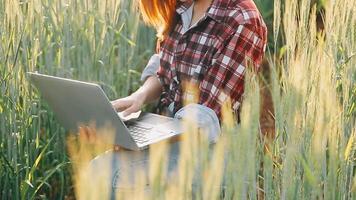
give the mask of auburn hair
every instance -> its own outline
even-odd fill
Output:
[[[157,33],[158,40],[160,41],[164,40],[164,39],[169,33],[175,20],[175,13],[177,2],[177,0],[138,0],[140,12],[141,12],[144,22],[152,26],[156,29]]]

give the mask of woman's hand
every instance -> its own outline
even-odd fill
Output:
[[[149,76],[146,80],[144,84],[138,90],[132,94],[130,96],[119,99],[116,100],[111,102],[116,111],[121,112],[123,112],[124,117],[125,117],[132,113],[137,112],[142,108],[144,104],[152,102],[158,99],[162,92],[162,87],[160,82],[156,76]]]
[[[144,104],[144,99],[145,99],[142,94],[138,93],[133,93],[133,94],[127,97],[121,98],[111,102],[115,110],[119,112],[123,112],[124,118],[132,113],[137,112],[141,109]]]
[[[82,142],[89,144],[95,144],[97,140],[96,133],[96,128],[93,126],[79,126],[79,137]]]
[[[97,149],[99,144],[99,151],[100,149],[100,145],[105,145],[105,150],[107,150],[106,147],[107,147],[106,143],[101,143],[100,139],[101,138],[97,137],[97,131],[95,127],[96,126],[92,124],[88,126],[84,125],[79,126],[79,138],[81,142],[81,144],[84,144],[95,145]],[[121,147],[117,145],[113,145],[113,146],[112,150],[117,151],[121,150]]]

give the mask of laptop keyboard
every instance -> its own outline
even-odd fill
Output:
[[[144,143],[148,142],[147,134],[149,133],[150,129],[151,128],[146,128],[141,126],[133,125],[131,126],[129,126],[128,129],[131,134],[133,138],[136,142],[141,144]]]

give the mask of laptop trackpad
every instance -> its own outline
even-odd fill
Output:
[[[174,119],[172,118],[171,118],[155,114],[149,113],[142,113],[140,117],[137,120],[137,122],[142,123],[149,124],[154,126],[158,126],[165,123],[170,122]]]
[[[150,133],[148,135],[149,138],[154,140],[158,139],[159,140],[166,138],[182,133],[182,132],[179,120],[172,118],[159,115],[151,113],[142,113],[139,118],[130,122],[151,129]]]

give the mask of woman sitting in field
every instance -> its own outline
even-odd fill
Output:
[[[220,130],[220,126],[222,107],[226,101],[231,101],[231,111],[237,114],[240,106],[244,90],[244,75],[246,68],[253,67],[256,72],[262,60],[266,45],[266,36],[267,32],[265,24],[257,8],[252,0],[139,0],[139,7],[144,21],[156,28],[158,37],[157,54],[152,56],[142,75],[143,85],[135,92],[129,96],[111,102],[117,111],[123,111],[125,115],[138,111],[146,104],[160,99],[159,107],[166,108],[168,115],[184,118],[192,111],[198,114],[197,125],[206,128],[211,144],[216,140]],[[137,153],[142,155],[142,166],[148,165],[147,151]],[[112,154],[119,157],[125,154],[135,153],[121,150]],[[98,156],[95,162],[100,163],[102,159],[106,159],[111,156]],[[198,94],[194,93],[190,88],[197,88]],[[185,102],[192,102],[194,103],[185,106]],[[121,175],[116,174],[115,180]],[[178,150],[172,153],[178,154]],[[119,168],[120,164],[114,166]]]
[[[232,111],[237,112],[240,106],[244,89],[244,73],[246,67],[253,66],[257,71],[265,52],[267,29],[260,14],[252,0],[159,0],[140,0],[140,10],[145,21],[156,28],[158,33],[159,43],[157,48],[158,54],[153,56],[142,74],[143,86],[134,93],[127,97],[113,101],[113,106],[119,111],[124,111],[124,115],[139,111],[144,104],[154,101],[161,97],[160,106],[168,108],[172,115],[182,108],[184,102],[192,102],[193,96],[183,86],[188,85],[198,88],[199,92],[196,103],[212,110],[221,120],[221,107],[229,98],[232,102]]]

